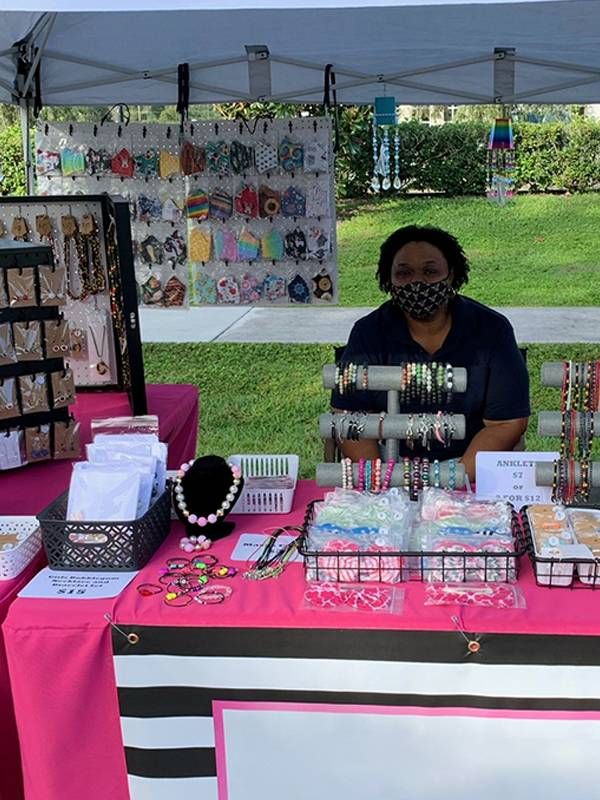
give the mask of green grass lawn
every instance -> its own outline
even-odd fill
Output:
[[[328,409],[329,395],[321,386],[321,365],[333,362],[333,348],[328,345],[240,344],[218,344],[145,344],[144,350],[147,383],[189,383],[198,386],[200,394],[199,454],[214,453],[225,456],[236,453],[297,453],[301,458],[300,476],[314,478],[316,463],[322,460],[323,447],[318,435],[318,415]],[[542,388],[539,379],[542,361],[563,359],[584,360],[600,358],[600,348],[592,345],[530,345],[528,352],[533,413],[527,438],[527,450],[553,450],[558,441],[537,437],[537,411],[559,409],[559,390]]]
[[[495,306],[594,305],[600,303],[600,194],[567,196],[520,196],[503,208],[496,207],[483,198],[434,199],[428,198],[375,200],[370,202],[348,201],[339,203],[338,245],[341,304],[348,306],[374,306],[383,301],[374,277],[381,242],[396,228],[408,224],[434,225],[447,230],[458,237],[472,264],[471,279],[464,293],[486,304]]]

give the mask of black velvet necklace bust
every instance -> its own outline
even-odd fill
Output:
[[[179,483],[175,483],[173,500],[177,516],[186,525],[186,536],[203,535],[214,541],[228,535],[233,531],[235,524],[225,519],[239,498],[243,488],[244,482],[240,474],[238,486],[234,485],[235,476],[230,466],[221,456],[207,455],[196,459],[185,471]],[[212,520],[216,517],[216,521],[200,526],[196,521],[202,518]],[[182,492],[178,493],[178,485],[181,485]]]

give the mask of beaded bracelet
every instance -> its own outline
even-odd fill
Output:
[[[354,489],[353,478],[353,473],[352,460],[349,458],[343,458],[341,464],[342,462],[342,488],[347,489]]]
[[[360,458],[358,464],[358,491],[365,491],[365,465],[366,461],[364,458]]]
[[[409,457],[403,457],[403,487],[408,491],[410,491],[411,463],[411,461]]]
[[[456,489],[456,470],[457,464],[455,459],[450,459],[448,463],[449,469],[449,476],[448,487],[451,491]]]
[[[389,459],[387,463],[386,469],[383,481],[382,488],[383,491],[387,491],[390,487],[395,464],[395,459]]]
[[[372,471],[372,464],[371,460],[367,460],[365,467],[365,487],[366,491],[371,491]]]
[[[436,488],[440,488],[441,482],[441,474],[440,463],[438,459],[433,460],[433,486]]]
[[[374,463],[373,476],[372,490],[377,493],[381,490],[381,459],[377,458]]]

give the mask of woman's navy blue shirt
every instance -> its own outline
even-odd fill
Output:
[[[372,365],[398,365],[404,362],[434,362],[450,363],[454,367],[465,367],[467,371],[467,392],[454,394],[449,404],[443,401],[441,410],[466,415],[466,438],[462,441],[455,440],[447,450],[435,441],[431,448],[431,458],[457,458],[463,455],[473,437],[484,427],[483,420],[497,421],[528,417],[530,413],[528,372],[522,355],[518,348],[510,322],[502,315],[476,301],[459,295],[451,303],[451,328],[441,348],[431,355],[411,337],[403,314],[389,301],[355,323],[343,354],[343,361]],[[386,392],[358,391],[340,396],[335,390],[332,394],[332,406],[337,409],[376,412],[387,410]],[[440,408],[413,401],[400,406],[401,413],[417,413],[436,411]],[[417,445],[411,451],[402,440],[400,444],[400,456],[422,455],[426,452]]]

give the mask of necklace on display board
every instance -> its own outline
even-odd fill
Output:
[[[105,375],[109,372],[109,368],[103,358],[102,354],[103,354],[106,341],[106,337],[107,331],[106,326],[103,325],[100,346],[98,346],[98,341],[92,325],[89,326],[89,331],[98,360],[95,366],[96,371],[101,375]]]

